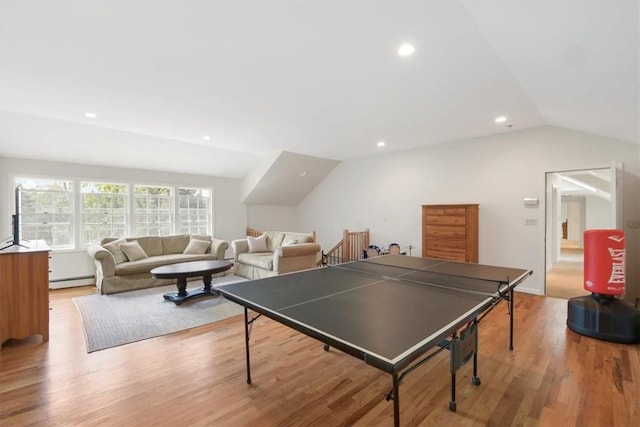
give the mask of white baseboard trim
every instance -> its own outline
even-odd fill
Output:
[[[82,286],[91,285],[95,285],[95,279],[93,277],[89,278],[73,279],[60,281],[50,282],[49,285],[49,289],[61,289]]]

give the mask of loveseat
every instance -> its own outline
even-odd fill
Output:
[[[88,252],[95,262],[96,270],[96,285],[102,294],[110,294],[127,291],[171,284],[176,281],[169,279],[153,279],[150,272],[153,268],[165,265],[191,261],[224,259],[225,252],[229,246],[228,242],[205,235],[175,235],[173,236],[155,236],[132,238],[104,238],[99,245],[93,245],[88,248]]]
[[[254,279],[273,276],[285,273],[317,267],[318,262],[321,256],[321,246],[314,242],[314,233],[306,233],[271,231],[265,231],[260,237],[249,236],[245,239],[233,240],[231,244],[234,256],[234,274],[245,278]]]

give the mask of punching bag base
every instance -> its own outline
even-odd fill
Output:
[[[640,311],[631,305],[611,296],[594,294],[587,296],[571,298],[568,302],[568,310],[567,327],[578,334],[612,342],[629,344],[640,343]]]

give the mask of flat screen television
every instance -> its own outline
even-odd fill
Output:
[[[20,184],[18,184],[15,189],[15,210],[12,221],[13,228],[12,232],[13,232],[13,245],[19,245],[21,240],[20,232],[21,230],[20,224],[21,220],[21,189],[22,189]]]
[[[21,185],[17,185],[15,189],[15,208],[14,213],[12,216],[12,240],[6,243],[11,243],[7,246],[3,246],[0,250],[2,250],[15,245],[20,245],[21,239],[21,229],[20,225],[21,219],[21,192],[22,188]]]

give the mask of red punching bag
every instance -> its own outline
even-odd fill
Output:
[[[595,229],[584,231],[584,289],[595,294],[606,295],[623,295],[625,291],[625,256],[624,231],[616,229]]]

